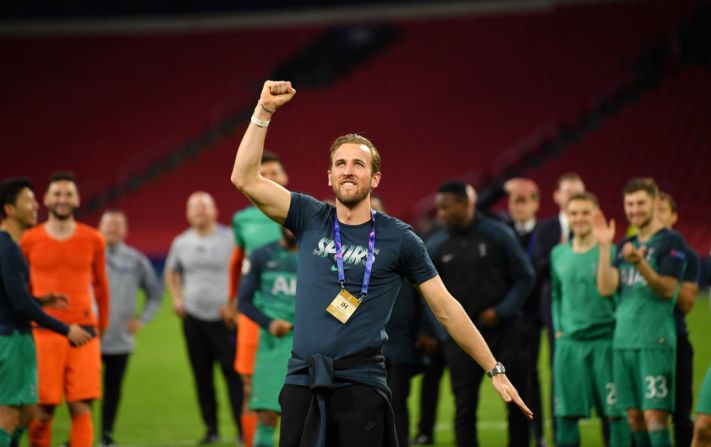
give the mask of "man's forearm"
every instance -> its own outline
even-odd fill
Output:
[[[649,265],[645,259],[643,259],[635,266],[639,272],[645,279],[649,287],[653,290],[655,294],[664,298],[670,299],[674,296],[678,283],[678,281],[673,277],[659,274]]]
[[[165,272],[165,283],[171,295],[174,304],[177,301],[182,301],[182,288],[179,276],[177,273],[171,270],[167,269]]]
[[[457,300],[453,298],[447,300],[442,309],[435,310],[435,316],[449,334],[465,352],[477,362],[485,371],[489,371],[494,368],[496,361],[486,342],[461,305]]]
[[[699,289],[697,284],[693,282],[683,282],[680,288],[679,294],[677,302],[677,306],[684,314],[688,314],[692,309]]]
[[[249,187],[258,177],[260,173],[260,165],[267,131],[267,127],[261,127],[250,121],[247,129],[242,139],[237,152],[231,178],[232,183],[241,190]],[[253,116],[259,120],[264,121],[271,121],[271,115],[263,107],[258,104],[255,108]]]
[[[610,258],[611,256],[611,246],[601,244],[599,247],[599,257],[597,277],[597,284],[599,293],[604,296],[610,296],[616,291],[619,285],[619,276],[617,271],[611,264]]]

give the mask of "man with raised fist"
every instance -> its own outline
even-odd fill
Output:
[[[379,151],[366,137],[350,134],[337,138],[331,146],[328,182],[336,196],[335,207],[306,195],[292,192],[260,175],[260,163],[268,126],[276,111],[297,94],[290,82],[267,81],[237,152],[231,179],[234,185],[268,216],[293,232],[299,247],[293,353],[280,399],[282,414],[280,442],[281,446],[389,446],[397,444],[382,352],[386,325],[403,276],[416,285],[440,322],[460,345],[490,375],[494,387],[506,402],[514,401],[530,418],[531,413],[505,375],[504,366],[496,361],[480,334],[460,305],[447,291],[433,266],[421,239],[403,222],[372,210],[369,197],[381,180]]]

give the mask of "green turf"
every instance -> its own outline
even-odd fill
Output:
[[[148,446],[190,445],[204,434],[197,406],[193,384],[178,318],[171,311],[167,298],[155,321],[144,329],[138,336],[138,349],[130,360],[124,387],[123,397],[115,430],[115,438],[121,445]],[[688,318],[692,342],[695,350],[694,367],[694,388],[696,396],[706,370],[711,361],[711,345],[703,342],[708,336],[708,328],[711,321],[708,300],[704,298],[699,300]],[[479,411],[479,439],[483,446],[506,446],[506,439],[504,407],[485,380]],[[453,445],[452,419],[453,407],[447,380],[442,383],[441,400],[438,409],[438,420],[436,430],[437,445],[444,446]],[[220,430],[225,440],[234,440],[235,434],[226,400],[224,383],[220,378],[218,397],[220,405]],[[65,408],[60,408],[55,419],[53,446],[68,439],[68,417]],[[581,424],[583,445],[601,445],[599,423],[594,421]],[[545,396],[548,394],[547,350],[544,343],[540,366]],[[413,424],[417,421],[416,406],[416,394],[410,400]],[[550,442],[550,425],[549,412],[545,409],[546,429]],[[98,436],[98,419],[94,418],[96,430]],[[223,445],[235,445],[232,441]],[[221,376],[216,368],[216,376]]]

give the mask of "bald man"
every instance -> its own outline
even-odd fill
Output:
[[[233,368],[235,348],[234,343],[234,331],[228,328],[222,317],[228,294],[228,267],[234,243],[234,236],[230,229],[217,223],[217,208],[213,199],[208,193],[199,191],[191,194],[187,202],[186,217],[191,227],[179,235],[173,241],[166,261],[165,272],[166,286],[172,295],[174,312],[182,318],[183,329],[198,396],[201,413],[206,429],[204,437],[200,440],[200,444],[215,444],[220,442],[217,418],[217,408],[213,378],[214,362],[219,363],[228,385],[229,397],[235,425],[239,430],[242,395],[242,385],[239,377]]]

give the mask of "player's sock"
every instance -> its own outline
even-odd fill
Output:
[[[670,433],[668,428],[665,428],[661,430],[648,431],[651,447],[670,447],[672,446]]]
[[[635,447],[649,447],[651,446],[649,433],[646,431],[641,431],[637,432],[633,432],[633,438],[635,443]]]
[[[13,434],[12,437],[10,444],[10,447],[19,447],[21,439],[24,434],[26,430],[25,428],[17,428]]]
[[[626,420],[622,418],[614,418],[614,419],[609,420],[610,433],[609,431],[609,445],[612,447],[630,447],[632,438],[629,426]]]
[[[11,434],[4,430],[5,429],[0,428],[0,447],[9,447],[12,439]]]
[[[29,432],[30,445],[34,447],[49,447],[51,444],[51,432],[53,419],[51,417],[48,421],[41,422],[35,419],[30,423]]]
[[[580,445],[580,434],[578,424],[578,420],[573,418],[558,417],[556,419],[557,423],[556,438],[556,445],[559,447],[572,447]]]
[[[73,416],[72,415],[72,420],[70,436],[70,445],[73,447],[92,447],[94,440],[93,424],[91,412],[86,412]]]
[[[252,447],[257,423],[257,413],[250,411],[248,412],[243,412],[241,416],[241,420],[243,440],[245,447]]]
[[[275,430],[276,431],[274,426],[265,425],[257,422],[255,433],[253,440],[253,447],[274,447]]]

